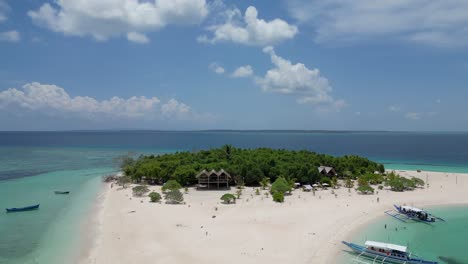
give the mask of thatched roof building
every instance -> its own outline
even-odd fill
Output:
[[[196,177],[198,180],[198,188],[207,188],[207,189],[216,187],[218,190],[220,187],[225,188],[229,188],[229,182],[231,179],[231,175],[222,169],[219,171],[212,170],[210,171],[202,170]]]
[[[332,176],[337,176],[337,174],[333,167],[321,166],[317,168],[319,169],[318,170],[320,174],[327,176],[334,177]]]

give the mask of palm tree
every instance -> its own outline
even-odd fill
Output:
[[[265,189],[269,186],[270,180],[270,178],[266,177],[265,177],[261,179],[260,185],[261,185],[263,190],[267,190]]]

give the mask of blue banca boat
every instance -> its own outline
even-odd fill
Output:
[[[392,217],[403,222],[408,222],[405,220],[412,220],[420,222],[430,223],[434,222],[438,220],[445,222],[445,220],[439,217],[435,216],[428,212],[422,209],[414,207],[408,206],[394,205],[396,212],[393,210],[389,210],[385,212],[388,215]]]
[[[6,212],[9,213],[14,212],[18,212],[34,210],[38,209],[40,204],[36,204],[38,205],[26,206],[28,207],[14,208],[6,208]]]
[[[411,264],[437,264],[438,262],[424,260],[408,252],[406,246],[402,246],[398,245],[379,242],[371,241],[366,241],[364,246],[362,246],[344,241],[341,242],[349,247],[355,252],[359,254],[354,261],[361,263],[388,263]]]

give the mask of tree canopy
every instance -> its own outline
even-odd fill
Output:
[[[224,202],[224,203],[229,204],[232,202],[234,202],[235,204],[236,198],[233,194],[227,193],[226,194],[222,195],[220,199]]]
[[[196,174],[202,170],[217,170],[224,169],[235,179],[248,185],[258,185],[263,179],[268,178],[273,182],[280,177],[290,180],[294,179],[302,183],[311,183],[320,182],[321,176],[317,170],[318,166],[328,166],[333,167],[339,176],[351,175],[355,177],[376,171],[384,172],[384,166],[359,156],[348,156],[336,157],[304,150],[298,151],[280,149],[278,150],[268,148],[248,149],[237,148],[227,145],[220,148],[191,152],[178,152],[170,154],[141,156],[134,160],[128,158],[122,159],[121,170],[135,181],[140,181],[143,176],[149,181],[157,183],[163,183],[169,180],[175,180],[184,185],[197,183]]]
[[[179,190],[183,187],[175,180],[169,180],[161,188],[163,192],[170,191]]]

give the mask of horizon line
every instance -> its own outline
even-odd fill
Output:
[[[17,132],[25,133],[26,132],[247,132],[277,132],[300,133],[364,133],[368,132],[379,133],[445,133],[468,133],[468,131],[455,130],[449,131],[444,131],[416,130],[346,130],[308,129],[203,129],[195,130],[197,129],[177,130],[151,129],[75,129],[67,130],[1,130],[0,129],[0,133]]]

